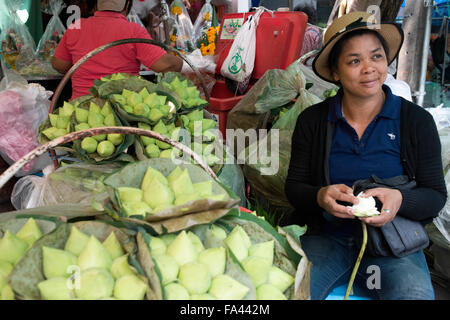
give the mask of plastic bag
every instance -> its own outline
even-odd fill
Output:
[[[58,1],[51,1],[49,4],[51,11],[52,17],[47,25],[45,31],[40,40],[36,51],[36,55],[40,60],[45,61],[50,61],[53,55],[56,48],[63,36],[66,30],[63,24],[59,18],[59,14],[64,7],[64,3],[60,0]]]
[[[195,47],[193,40],[193,25],[189,15],[183,3],[179,0],[174,0],[170,7],[170,13],[172,22],[171,24],[172,26],[169,35],[172,46],[179,50],[183,52],[189,52],[193,51]]]
[[[225,77],[234,81],[241,82],[250,77],[253,72],[256,48],[256,30],[259,21],[260,15],[264,12],[265,8],[259,7],[254,15],[250,15],[244,23],[233,41],[231,48],[221,68],[221,74]]]
[[[49,97],[53,94],[38,84],[29,84],[13,70],[8,70],[7,76],[2,81],[0,88],[5,88],[0,94],[0,155],[8,164],[12,164],[31,151],[39,145],[37,138],[39,126],[47,117],[50,103]],[[33,161],[26,164],[16,175],[18,177],[39,171],[50,163],[50,159],[47,154],[43,154],[38,158]],[[19,79],[19,82],[9,81],[10,76]]]
[[[43,170],[44,176],[42,177],[32,175],[23,177],[15,183],[11,196],[11,204],[18,210],[36,208],[45,206],[69,203],[90,206],[93,197],[98,201],[107,198],[108,195],[102,181],[104,176],[121,167],[115,164],[99,165],[92,165],[84,163],[79,163],[61,167],[55,170],[52,164]]]
[[[215,27],[217,24],[213,25],[214,10],[213,6],[211,4],[211,0],[206,0],[205,4],[203,6],[200,11],[196,20],[193,27],[193,40],[197,45],[197,42],[207,30],[211,27]]]
[[[2,31],[0,38],[2,45],[1,51],[5,62],[8,63],[11,69],[19,71],[25,66],[29,65],[32,60],[34,59],[36,46],[27,26],[23,23],[17,13],[17,12],[23,4],[23,1],[17,0],[4,0],[9,14],[5,15],[5,21],[2,26]]]
[[[144,28],[146,28],[137,14],[134,8],[132,8],[129,13],[127,17],[127,20],[130,22],[136,23]]]

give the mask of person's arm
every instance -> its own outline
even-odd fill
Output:
[[[73,65],[72,63],[55,57],[53,56],[51,61],[52,65],[53,68],[57,71],[62,74],[65,74]]]
[[[166,53],[153,63],[150,67],[150,69],[158,73],[162,73],[172,71],[176,72],[180,72],[182,68],[183,64],[183,60],[179,57],[168,53]]]

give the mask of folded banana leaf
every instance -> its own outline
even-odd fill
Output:
[[[106,223],[97,221],[82,221],[71,224],[67,223],[62,223],[53,231],[34,243],[24,256],[16,265],[12,271],[9,278],[9,283],[19,299],[30,299],[37,300],[41,299],[38,283],[45,280],[42,264],[42,247],[46,246],[59,249],[64,249],[65,244],[70,234],[72,226],[76,226],[80,231],[89,235],[93,235],[102,243],[113,231],[125,252],[129,254],[131,263],[135,267],[137,271],[145,276],[143,269],[137,262],[135,254],[137,248],[134,235],[125,229],[120,229]],[[146,295],[147,299],[153,298],[154,294],[148,286]]]
[[[152,87],[153,83],[144,79],[141,77],[133,74],[121,73],[121,74],[125,78],[121,79],[111,80],[112,75],[107,76],[100,79],[94,80],[93,85],[89,90],[92,95],[96,97],[106,98],[109,94],[114,93],[121,93],[124,86],[128,89],[131,90],[137,86],[147,86]]]
[[[82,141],[78,139],[73,142],[74,156],[88,163],[95,164],[105,164],[113,162],[131,162],[135,160],[131,156],[127,157],[124,153],[127,148],[133,144],[135,139],[134,135],[124,135],[123,142],[115,147],[114,153],[108,157],[104,157],[100,156],[97,152],[91,153],[87,153],[81,146]],[[78,108],[89,110],[89,104],[94,103],[101,108],[106,102],[106,100],[98,98],[93,98],[83,102],[79,104]],[[120,118],[113,110],[114,118],[117,126],[128,126],[128,123]],[[76,131],[74,127],[78,124],[74,113],[71,119],[71,131]]]

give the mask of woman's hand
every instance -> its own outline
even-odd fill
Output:
[[[363,197],[367,197],[371,196],[376,197],[381,201],[382,205],[381,214],[377,216],[371,217],[361,218],[365,223],[375,227],[380,227],[387,223],[392,221],[400,208],[403,199],[402,195],[400,191],[396,189],[384,188],[373,188],[365,191]]]
[[[353,214],[353,209],[339,204],[338,205],[337,200],[348,202],[356,205],[360,201],[353,194],[353,189],[343,184],[337,184],[323,187],[319,190],[317,194],[317,201],[320,207],[321,207],[329,213],[337,217],[341,218],[352,219],[356,217]]]

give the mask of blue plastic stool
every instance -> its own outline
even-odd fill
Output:
[[[344,300],[345,294],[347,289],[347,285],[344,285],[337,287],[329,294],[325,300]],[[349,295],[348,300],[372,300],[371,298],[367,297],[351,295]]]

